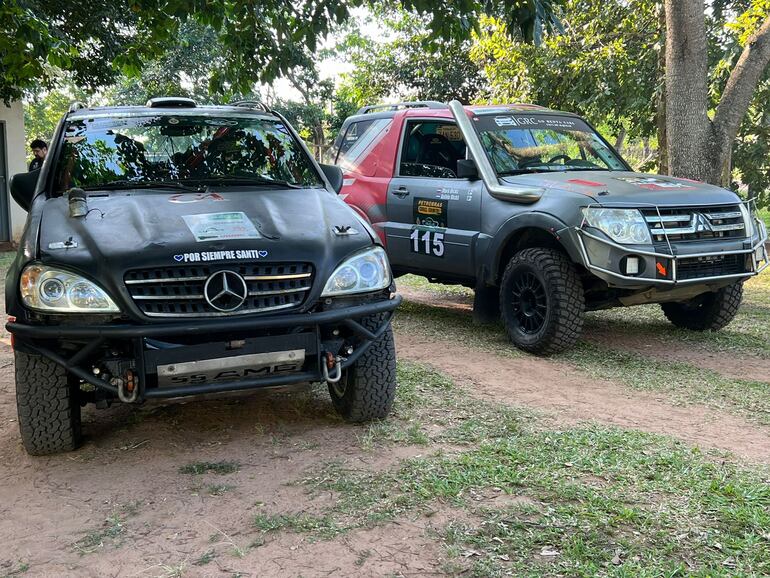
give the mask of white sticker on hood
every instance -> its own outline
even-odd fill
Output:
[[[197,242],[217,240],[248,239],[258,239],[262,237],[244,212],[224,212],[219,213],[184,215],[183,218]]]

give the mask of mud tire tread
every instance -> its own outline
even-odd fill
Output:
[[[81,409],[77,399],[77,390],[68,377],[65,369],[44,356],[15,350],[15,373],[17,406],[20,432],[23,444],[27,452],[32,455],[45,455],[75,450],[79,444],[81,437]]]
[[[734,319],[741,305],[743,293],[743,283],[739,282],[722,288],[703,297],[701,303],[695,306],[687,302],[662,303],[661,307],[666,318],[674,325],[678,327],[696,331],[717,331],[725,327]]]
[[[348,422],[357,423],[386,418],[392,407],[396,389],[396,353],[391,325],[362,355],[356,362],[343,373],[342,380],[347,380],[344,395],[340,396],[335,392],[333,386],[329,384],[329,390],[335,410]],[[371,331],[375,331],[381,324],[384,314],[365,319],[361,324]]]
[[[518,252],[509,262],[503,274],[500,289],[501,316],[510,339],[520,349],[538,355],[551,355],[565,350],[573,346],[581,335],[584,320],[585,300],[582,283],[572,262],[560,251],[547,248],[529,248]],[[511,321],[513,314],[507,295],[509,283],[516,269],[523,264],[537,270],[543,278],[549,302],[545,329],[536,341],[524,341],[516,330],[516,325]]]

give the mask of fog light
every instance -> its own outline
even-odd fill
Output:
[[[639,272],[639,257],[627,257],[626,260],[625,271],[627,275],[637,275]]]

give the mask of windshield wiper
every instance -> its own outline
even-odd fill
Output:
[[[211,177],[195,179],[196,182],[208,185],[263,185],[283,187],[295,189],[299,189],[304,188],[297,184],[282,180],[254,176],[246,177],[232,177],[224,176],[222,177]]]
[[[571,167],[564,169],[565,173],[567,171],[608,171],[612,170],[612,169],[600,167],[596,166],[598,167]]]
[[[511,176],[523,174],[530,174],[548,172],[552,171],[530,168],[522,168],[520,169],[514,169],[503,171],[497,172],[498,176]]]
[[[193,192],[201,192],[201,187],[196,187],[187,185],[179,181],[163,180],[142,180],[138,181],[123,179],[80,188],[87,191],[96,190],[115,190],[137,188],[170,188],[178,190],[183,190]]]

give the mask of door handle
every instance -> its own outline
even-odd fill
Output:
[[[392,192],[394,195],[400,198],[403,198],[410,194],[409,190],[404,186],[400,186]]]

